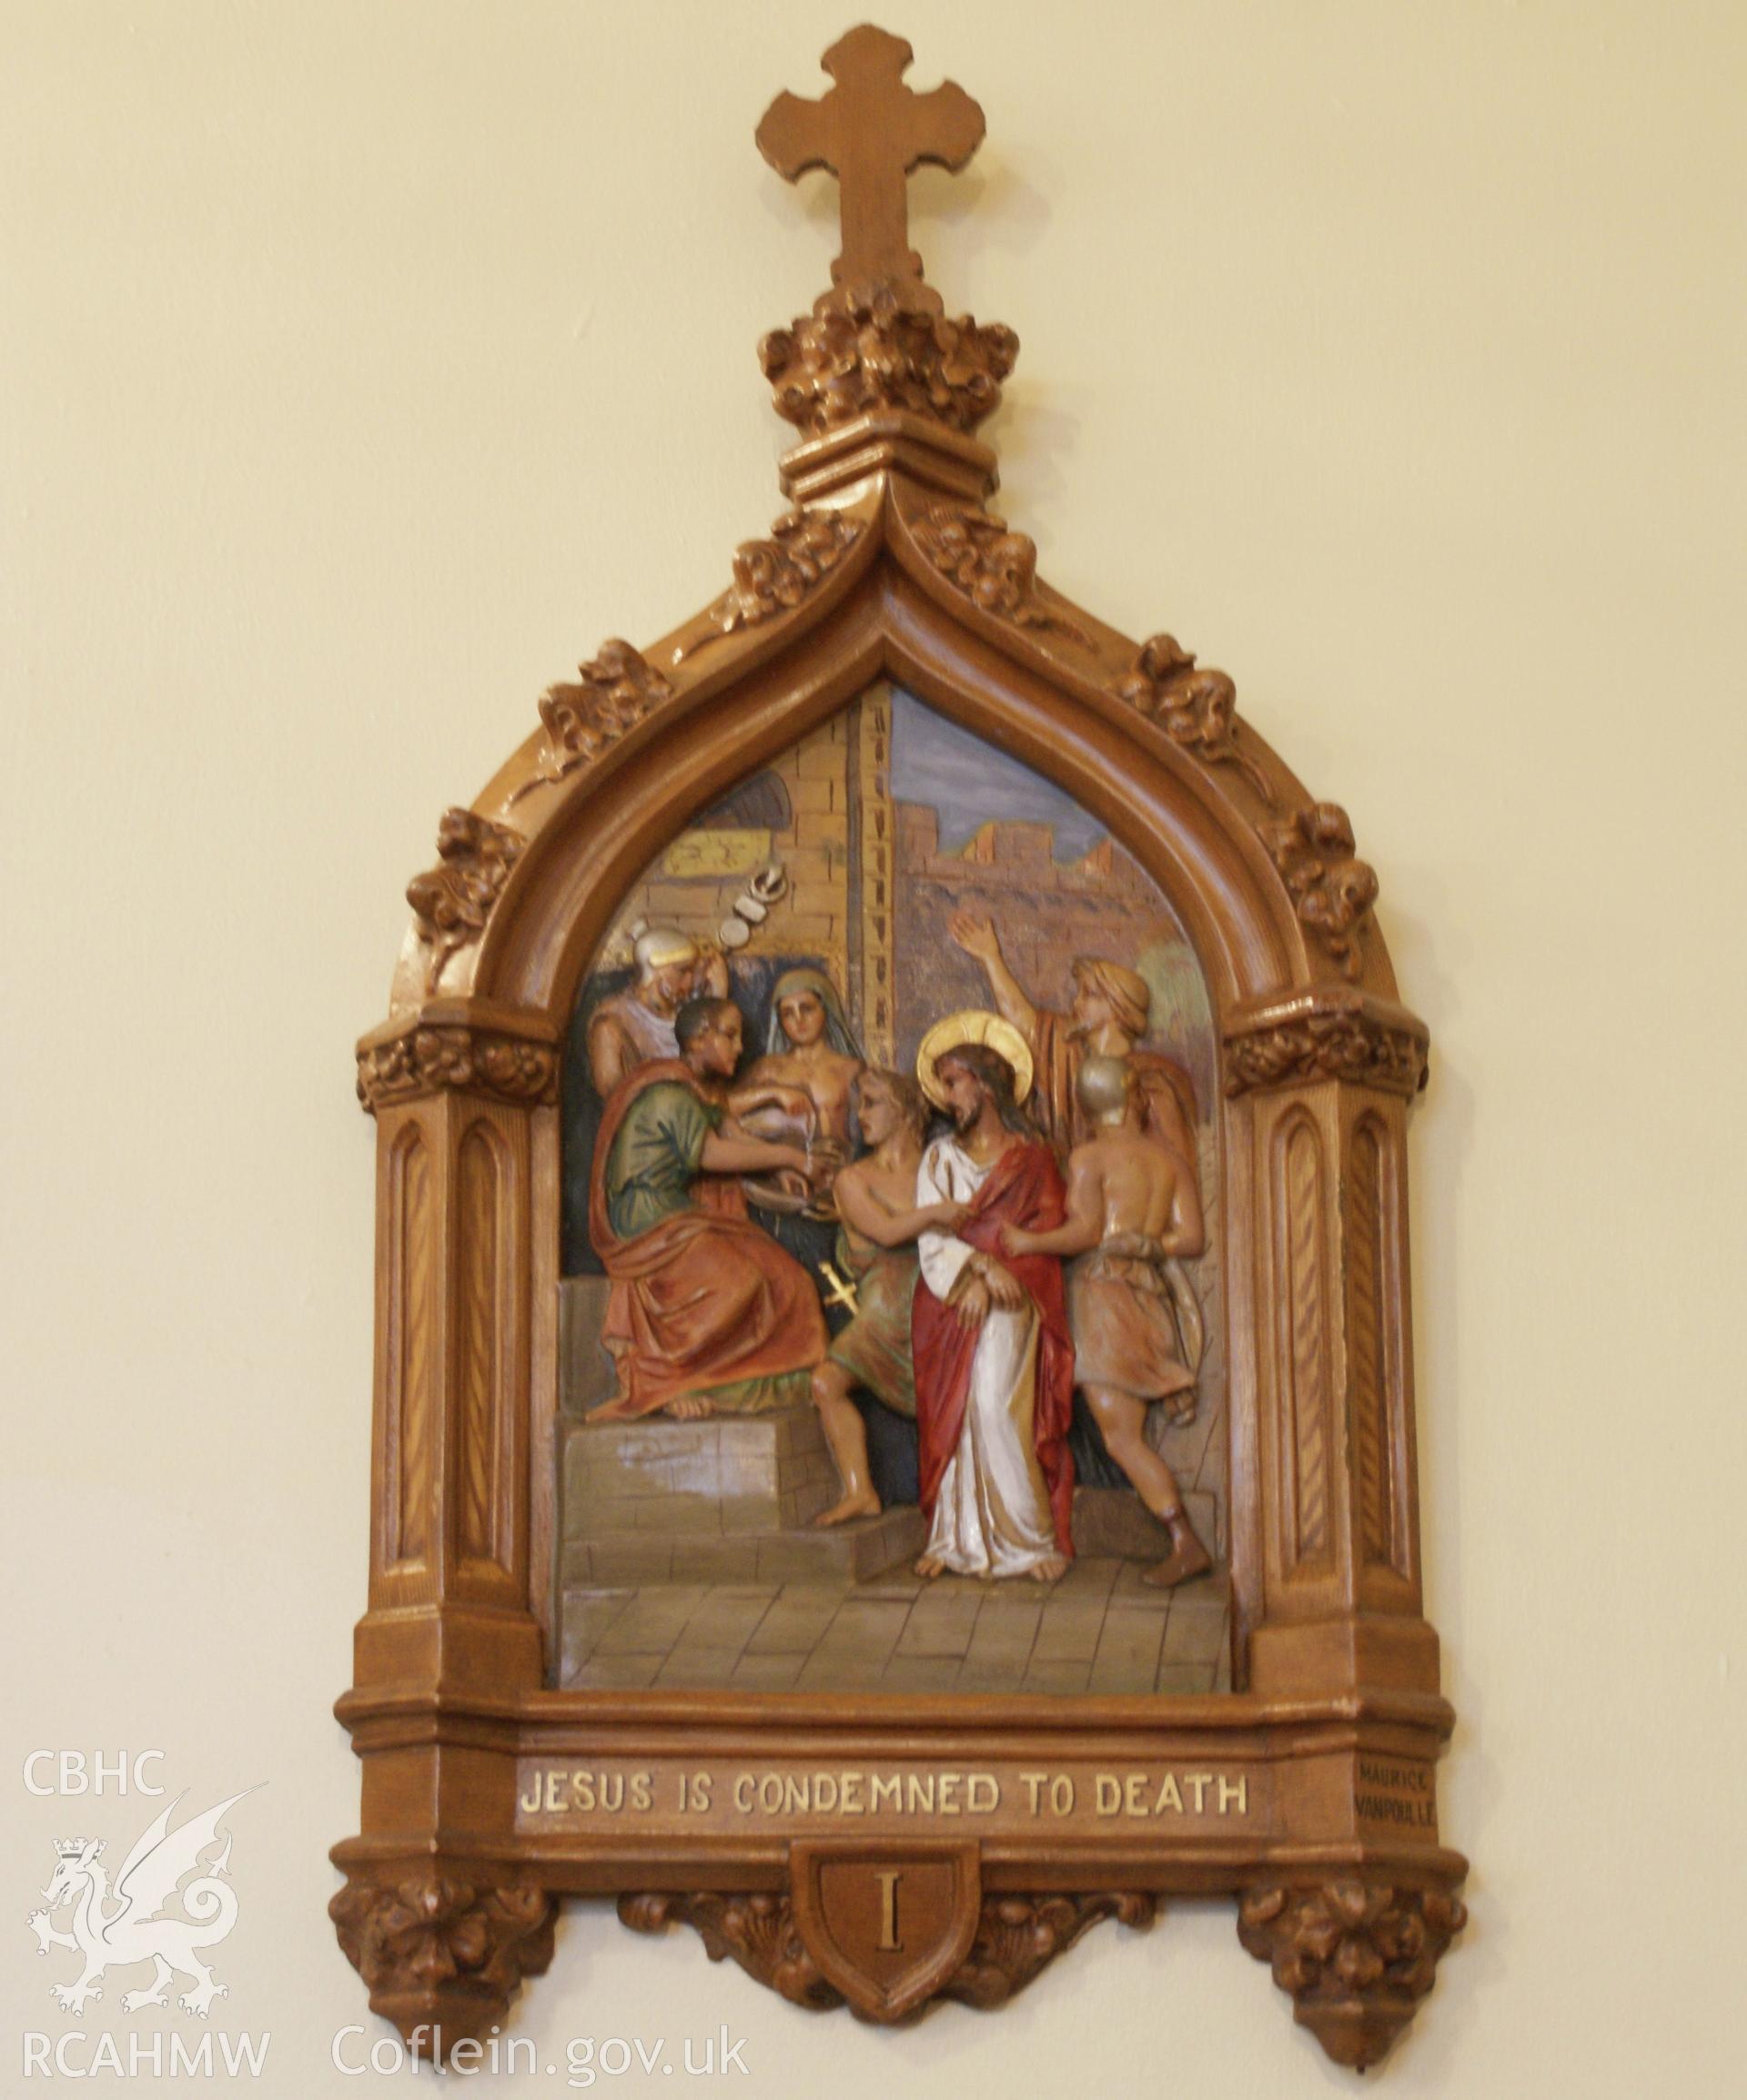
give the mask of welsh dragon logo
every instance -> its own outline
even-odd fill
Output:
[[[45,1903],[27,1916],[42,1955],[60,1946],[81,1954],[85,1966],[75,1983],[50,1986],[62,2010],[82,2018],[87,2002],[102,1997],[101,1983],[107,1971],[154,1964],[150,1985],[124,1993],[118,2002],[124,2014],[166,2004],[172,1975],[187,1977],[192,1986],[177,2000],[182,2009],[206,2019],[214,1997],[228,1995],[199,1954],[228,1935],[237,1918],[237,1899],[227,1880],[231,1837],[226,1831],[216,1860],[201,1858],[219,1843],[222,1820],[244,1793],[238,1793],[171,1831],[168,1822],[182,1797],[167,1806],[136,1843],[111,1886],[103,1862],[104,1841],[74,1838],[56,1841],[56,1869],[43,1893]],[[53,1915],[73,1905],[71,1932],[56,1929]],[[179,1892],[180,1917],[165,1911]]]

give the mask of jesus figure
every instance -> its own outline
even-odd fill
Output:
[[[1071,1557],[1072,1461],[1066,1446],[1075,1378],[1061,1265],[1053,1255],[1000,1255],[1002,1227],[1049,1232],[1064,1219],[1063,1186],[1052,1153],[1016,1106],[1015,1095],[1029,1084],[1024,1041],[993,1015],[966,1015],[939,1025],[924,1045],[917,1073],[931,1098],[951,1116],[953,1129],[928,1146],[917,1173],[917,1208],[949,1203],[969,1206],[956,1231],[924,1231],[912,1328],[923,1511],[931,1527],[916,1572],[1055,1580]]]

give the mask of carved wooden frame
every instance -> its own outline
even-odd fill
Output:
[[[1453,1723],[1421,1598],[1409,1301],[1406,1113],[1426,1074],[1427,1031],[1401,1005],[1372,905],[1378,887],[1339,808],[1312,797],[1235,709],[1233,684],[1162,635],[1137,644],[1037,580],[1032,543],[989,510],[996,463],[972,431],[995,403],[1017,345],[1006,330],[944,320],[914,296],[843,287],[762,350],[781,412],[807,433],[781,463],[787,514],[733,556],[730,586],[694,618],[641,652],[616,640],[540,703],[540,722],[474,802],[443,817],[437,865],[409,888],[414,913],[385,1022],[358,1045],[358,1096],[377,1120],[377,1317],[369,1607],[356,1631],[354,1683],[337,1707],[364,1766],[359,1833],[334,1849],[347,1880],[331,1913],[377,2008],[429,2054],[500,2020],[520,1978],[547,1965],[558,1897],[613,1895],[634,1928],[682,1919],[785,1997],[891,2019],[937,1995],[996,2004],[1101,1915],[1142,1923],[1170,1893],[1235,1894],[1241,1936],[1340,2062],[1372,2063],[1409,2017],[1461,1915],[1462,1858],[1438,1843],[1433,1765]],[[884,675],[1068,787],[1167,891],[1202,963],[1222,1052],[1217,1122],[1229,1396],[1234,1691],[1199,1697],[866,1696],[550,1690],[557,1407],[560,1046],[583,968],[637,873],[697,812]],[[910,1840],[916,1856],[960,1841],[976,1911],[920,1993],[884,1994],[823,1947],[804,1876],[822,1853],[904,1842],[863,1822],[575,1831],[519,1805],[539,1773],[595,1760],[768,1770],[947,1762],[997,1772],[1220,1774],[1242,1817],[947,1827]]]

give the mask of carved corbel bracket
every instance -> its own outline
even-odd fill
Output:
[[[519,1881],[493,1886],[476,1877],[452,1877],[426,1863],[399,1874],[350,1878],[328,1906],[342,1949],[369,1987],[371,2009],[392,2022],[414,2054],[442,2062],[462,2038],[479,2039],[501,2021],[525,1976],[542,1974],[552,1960],[557,1902],[545,1889]]]
[[[1354,1877],[1331,1880],[1314,1886],[1264,1885],[1243,1895],[1238,1927],[1240,1942],[1253,1956],[1270,1963],[1275,1982],[1294,2000],[1296,2021],[1310,2028],[1330,2058],[1349,2068],[1365,2069],[1381,2060],[1433,1984],[1438,1961],[1466,1922],[1466,1909],[1452,1889],[1399,1887]]]

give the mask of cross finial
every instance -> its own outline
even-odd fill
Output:
[[[914,56],[909,43],[867,24],[852,30],[824,54],[822,64],[836,84],[821,100],[808,101],[784,92],[773,102],[760,124],[755,139],[766,162],[791,183],[810,168],[823,167],[838,176],[843,250],[832,266],[836,287],[890,284],[906,307],[940,311],[940,297],[922,282],[922,259],[908,245],[905,184],[908,171],[925,161],[955,171],[964,166],[985,135],[982,108],[951,81],[922,96],[904,86],[902,76]]]

